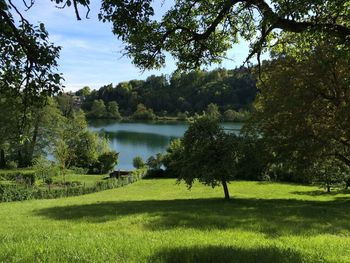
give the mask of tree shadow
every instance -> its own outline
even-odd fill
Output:
[[[350,190],[348,188],[347,190],[343,189],[332,190],[331,192],[327,192],[326,190],[322,190],[320,189],[321,190],[303,191],[294,191],[290,193],[292,194],[301,195],[318,196],[334,196],[342,194],[350,194]]]
[[[281,250],[275,247],[246,248],[242,248],[219,246],[208,246],[206,247],[184,247],[161,250],[149,258],[148,262],[178,263],[187,263],[194,262],[209,263],[213,262],[217,263],[226,262],[224,263],[233,262],[246,263],[251,262],[258,263],[271,262],[291,262],[295,263],[304,262],[302,256],[298,253],[290,249]]]
[[[213,229],[231,229],[260,232],[271,237],[276,237],[288,234],[292,235],[342,234],[350,234],[350,221],[347,217],[350,213],[350,202],[347,197],[336,201],[306,201],[290,199],[237,199],[226,201],[221,199],[157,200],[103,202],[90,204],[54,207],[36,210],[34,214],[57,220],[64,220],[81,221],[93,223],[99,223],[116,220],[124,216],[134,216],[147,214],[147,220],[142,224],[145,228],[155,231],[165,230],[174,228]]]

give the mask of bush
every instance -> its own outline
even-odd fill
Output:
[[[36,179],[36,177],[34,173],[26,173],[28,174],[23,174],[23,179],[26,185],[31,186],[35,185]]]
[[[142,158],[143,157],[137,156],[133,159],[133,165],[136,169],[140,169],[144,167],[145,167],[145,163]]]
[[[147,109],[143,104],[139,104],[138,106],[137,104],[137,109],[131,117],[135,120],[154,120],[156,117],[152,109]]]
[[[98,157],[98,161],[100,164],[100,173],[107,173],[113,169],[117,165],[119,153],[118,153],[114,151],[110,151],[101,155]]]
[[[9,161],[6,163],[6,167],[9,169],[16,169],[18,167],[18,163],[15,161]]]
[[[23,183],[29,185],[34,185],[36,180],[36,176],[34,172],[28,172],[14,171],[11,171],[1,174],[1,178],[4,180],[12,181],[16,181],[18,183]]]
[[[118,153],[114,151],[110,151],[102,154],[98,157],[98,161],[96,162],[91,166],[90,165],[89,173],[92,174],[102,174],[107,173],[114,169],[118,162],[118,159],[119,153]]]
[[[167,177],[174,178],[178,177],[179,175],[179,169],[181,168],[182,164],[181,165],[183,153],[183,145],[181,140],[179,139],[175,139],[170,142],[170,144],[167,149],[162,161],[166,169],[165,172]]]
[[[65,187],[50,189],[52,188],[39,188],[34,186],[29,188],[21,186],[15,185],[0,185],[0,202],[4,202],[19,201],[33,199],[48,199],[65,197],[81,195],[124,186],[125,185],[130,184],[140,179],[144,176],[146,169],[140,169],[134,171],[131,175],[125,176],[118,179],[110,179],[102,181],[97,182],[94,186],[89,187],[81,186],[81,182],[74,181],[72,182],[66,182]],[[47,184],[51,183],[51,181]]]
[[[153,170],[148,170],[144,178],[149,179],[156,179],[165,178],[165,174],[164,170],[160,169],[151,169]]]
[[[150,156],[147,160],[147,164],[149,168],[149,169],[154,170],[158,170],[160,169],[162,165],[162,161],[163,157],[161,153],[159,153],[154,156]]]

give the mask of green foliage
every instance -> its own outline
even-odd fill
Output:
[[[238,143],[237,148],[231,150],[237,152],[236,165],[236,179],[246,180],[261,181],[272,179],[267,176],[270,163],[273,158],[271,154],[261,138],[257,138],[256,136],[250,136],[242,134],[237,138]]]
[[[136,111],[133,113],[132,118],[135,120],[154,120],[156,116],[155,115],[152,109],[148,109],[142,104],[138,104],[137,107]]]
[[[113,101],[109,101],[111,102],[108,102],[107,107],[107,115],[109,119],[113,119],[117,120],[121,119],[121,116],[119,112],[119,108],[117,102]]]
[[[227,55],[227,51],[242,38],[250,43],[250,53],[248,60],[255,55],[267,50],[275,43],[283,39],[283,32],[306,33],[312,37],[318,34],[323,34],[324,38],[331,39],[338,44],[349,41],[350,32],[348,20],[349,12],[348,0],[320,1],[305,0],[299,1],[288,1],[274,0],[270,1],[258,0],[252,2],[248,0],[236,1],[211,1],[179,0],[168,5],[165,10],[156,8],[153,1],[129,1],[103,1],[99,17],[104,22],[111,22],[113,26],[113,33],[125,43],[125,52],[133,59],[133,63],[142,69],[152,69],[164,66],[166,54],[170,53],[176,61],[179,68],[183,70],[194,69],[220,62]],[[253,5],[256,12],[251,11]]]
[[[147,160],[147,166],[150,168],[148,169],[155,170],[160,170],[162,165],[163,155],[160,153],[158,153],[154,156],[150,156]]]
[[[33,168],[37,177],[42,179],[44,181],[48,178],[50,177],[51,173],[52,165],[50,161],[45,158],[44,156],[40,156],[34,160],[34,164]]]
[[[284,44],[275,52],[273,60],[263,64],[260,86],[261,91],[258,96],[255,106],[255,110],[251,120],[250,129],[252,133],[258,134],[264,139],[265,144],[273,155],[274,162],[277,166],[280,164],[294,175],[303,175],[311,179],[315,176],[319,176],[320,171],[325,169],[324,165],[330,165],[328,169],[333,172],[323,173],[324,180],[331,182],[327,177],[335,175],[334,181],[338,180],[333,168],[333,163],[344,172],[345,167],[350,167],[349,146],[350,131],[349,120],[350,105],[349,86],[349,52],[335,45],[331,39],[317,38],[313,40],[306,37],[289,38],[289,42]],[[303,52],[303,57],[293,54]],[[310,45],[304,45],[307,40]]]
[[[86,86],[83,87],[83,88],[75,92],[76,95],[78,96],[82,96],[86,97],[86,96],[90,95],[91,91],[90,87]]]
[[[166,169],[165,171],[168,177],[172,177],[176,178],[176,177],[180,176],[180,171],[182,167],[181,160],[182,162],[184,148],[183,147],[182,141],[180,139],[176,139],[171,141],[163,157],[163,163]]]
[[[95,100],[103,100],[106,106],[110,102],[117,102],[119,109],[123,116],[131,116],[137,108],[137,105],[142,104],[148,109],[152,109],[158,116],[172,116],[184,120],[190,115],[204,112],[210,103],[214,103],[219,107],[220,111],[224,111],[228,109],[241,110],[248,110],[254,99],[257,91],[254,76],[245,68],[239,68],[232,70],[228,70],[220,68],[212,71],[195,71],[187,73],[175,73],[169,78],[163,75],[159,76],[151,76],[144,80],[133,80],[128,82],[120,83],[115,86],[111,84],[102,87],[98,90],[92,91],[90,95],[84,99],[83,107],[90,117],[91,108]]]
[[[62,176],[64,183],[65,181],[65,176],[67,167],[69,167],[72,155],[71,157],[71,155],[67,144],[61,139],[59,139],[55,147],[55,153],[54,151],[56,161],[57,161],[60,172]]]
[[[212,104],[209,104],[205,112],[205,113],[208,117],[212,119],[217,119],[218,121],[221,117],[221,116],[218,106],[216,104],[210,103]]]
[[[197,179],[204,184],[214,187],[222,184],[224,189],[226,199],[229,199],[229,195],[226,183],[234,179],[237,173],[238,141],[237,137],[233,134],[226,134],[221,127],[217,118],[212,118],[206,115],[203,116],[196,118],[185,133],[182,141],[183,145],[183,153],[180,162],[181,165],[178,179],[179,181],[183,180],[187,184],[189,188],[192,187],[193,182]],[[175,163],[179,163],[179,161],[176,157]]]
[[[18,167],[18,163],[17,162],[12,160],[13,161],[8,161],[6,164],[6,168],[11,169],[16,169]]]
[[[105,117],[107,113],[105,104],[103,100],[94,100],[92,104],[91,110],[89,114],[89,115],[94,118],[101,119],[105,118]]]
[[[139,169],[143,168],[146,165],[143,159],[141,158],[143,157],[138,156],[134,157],[133,162],[133,164],[134,168]]]
[[[99,173],[104,174],[102,173],[107,173],[114,169],[118,162],[118,155],[120,154],[114,151],[110,151],[102,154],[98,157],[98,162],[97,166],[99,167]]]
[[[49,199],[73,196],[81,195],[119,187],[138,181],[145,175],[146,171],[145,169],[134,170],[132,174],[117,180],[113,179],[104,180],[98,179],[94,179],[92,184],[85,185],[81,181],[68,181],[59,183],[53,180],[53,177],[47,177],[44,182],[48,187],[39,186],[35,184],[35,173],[24,173],[14,172],[3,177],[7,178],[12,178],[16,174],[15,180],[19,181],[19,176],[22,176],[23,184],[2,185],[0,182],[0,202],[5,202],[20,201],[34,199]],[[78,175],[78,180],[83,176]],[[96,175],[90,175],[90,177],[96,177]]]
[[[250,115],[249,111],[238,111],[238,112],[231,109],[229,109],[224,112],[223,117],[224,121],[231,122],[244,122],[248,120],[248,116]]]

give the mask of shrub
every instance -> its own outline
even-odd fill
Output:
[[[154,120],[156,116],[155,115],[152,109],[148,109],[142,104],[138,104],[137,107],[137,109],[132,116],[132,119],[139,120]]]
[[[9,169],[16,169],[18,167],[18,163],[15,161],[9,161],[6,163],[6,167]]]
[[[154,156],[150,156],[147,161],[147,166],[148,164],[149,169],[154,170],[158,170],[160,169],[162,165],[162,161],[163,157],[161,153],[159,153]]]
[[[181,169],[182,164],[181,164],[183,153],[183,145],[181,140],[180,139],[176,139],[171,141],[169,146],[168,147],[164,156],[163,157],[163,163],[166,169],[165,172],[167,177],[175,178],[179,176],[179,169]]]
[[[145,176],[146,179],[150,179],[165,178],[165,173],[163,169],[151,169],[153,170],[148,170]]]
[[[145,167],[145,163],[142,158],[143,157],[137,156],[133,159],[133,165],[136,169],[140,169],[144,167]]]
[[[110,151],[101,155],[98,157],[98,161],[100,164],[100,173],[107,173],[113,169],[117,165],[119,153],[118,153],[114,151]]]
[[[102,154],[98,157],[98,161],[96,162],[91,166],[90,165],[89,172],[91,174],[100,174],[107,173],[114,169],[118,162],[118,159],[119,153],[118,153],[114,151],[110,151]]]
[[[35,185],[36,179],[36,177],[34,173],[29,173],[21,175],[23,176],[23,181],[24,181],[26,185],[31,186]]]
[[[21,186],[15,185],[0,185],[0,202],[20,201],[24,200],[35,199],[48,199],[57,198],[87,194],[104,190],[111,189],[123,186],[134,182],[140,179],[144,176],[146,169],[140,169],[134,171],[131,175],[125,176],[118,179],[110,179],[102,181],[97,182],[94,186],[89,187],[81,186],[81,182],[74,181],[66,183],[64,188],[39,188],[34,186],[29,188]],[[53,182],[49,180],[48,184],[51,183]]]

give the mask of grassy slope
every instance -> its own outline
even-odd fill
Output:
[[[298,262],[350,262],[350,195],[318,195],[317,188],[282,184],[247,182],[236,182],[229,185],[233,199],[228,202],[222,201],[222,188],[214,189],[196,184],[190,192],[184,185],[175,185],[175,180],[144,180],[129,186],[84,196],[53,200],[42,200],[0,204],[0,261],[9,262],[111,262],[119,261],[126,262]]]

